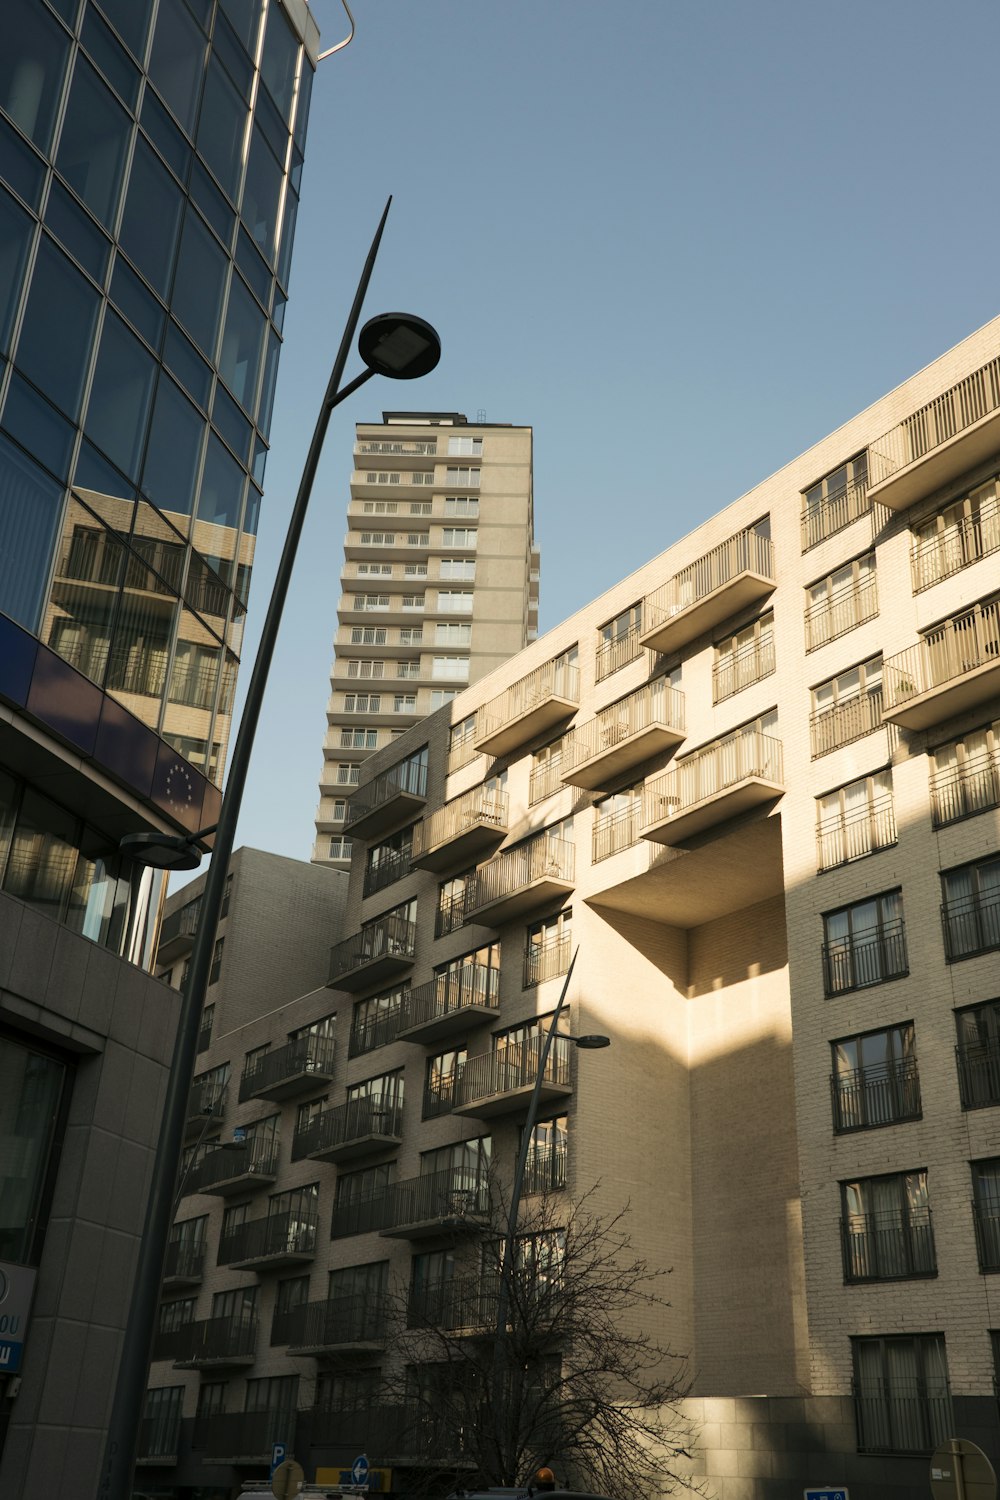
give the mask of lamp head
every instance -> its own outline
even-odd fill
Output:
[[[152,832],[125,836],[119,842],[119,850],[138,864],[151,868],[173,872],[187,871],[197,869],[202,861],[202,854],[194,845],[191,838]]]
[[[611,1046],[611,1040],[608,1036],[600,1034],[587,1034],[573,1039],[576,1047],[582,1050],[597,1050]]]
[[[441,347],[439,335],[428,322],[414,315],[403,313],[383,313],[369,320],[361,329],[358,341],[359,353],[366,366],[374,372],[393,379],[414,379],[430,373],[440,361]]]

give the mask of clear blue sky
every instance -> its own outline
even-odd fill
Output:
[[[318,68],[242,678],[244,689],[293,491],[360,267],[387,194],[395,198],[365,313],[406,308],[430,319],[442,334],[444,357],[433,376],[407,387],[375,380],[335,413],[268,694],[238,841],[306,859],[312,843],[355,420],[378,420],[383,407],[449,408],[535,427],[535,513],[542,550],[541,629],[556,623],[997,313],[1000,218],[996,157],[996,66],[1000,51],[1000,6],[989,0],[626,0],[355,0],[356,40]],[[326,45],[347,30],[340,0],[313,0]]]

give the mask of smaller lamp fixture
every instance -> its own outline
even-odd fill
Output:
[[[608,1036],[600,1034],[587,1034],[572,1039],[576,1047],[582,1050],[597,1050],[611,1046],[611,1040]]]
[[[435,368],[442,356],[439,336],[430,324],[418,316],[404,313],[383,313],[372,318],[363,326],[358,337],[358,351],[363,362],[374,372],[391,378],[408,380],[424,376]]]
[[[171,872],[187,871],[197,869],[201,863],[204,851],[196,849],[196,843],[214,833],[217,825],[211,825],[192,834],[175,836],[159,832],[126,835],[119,842],[119,850],[139,865]]]

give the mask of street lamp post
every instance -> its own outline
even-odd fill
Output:
[[[332,410],[376,373],[396,379],[412,379],[431,372],[440,358],[440,340],[432,326],[409,314],[382,314],[366,322],[359,335],[359,352],[367,368],[341,389],[341,382],[390,207],[390,197],[370,247],[311,440],[276,575],[230,764],[217,826],[186,837],[143,835],[125,841],[133,858],[163,868],[195,868],[194,843],[214,831],[213,856],[204,887],[165,1094],[161,1130],[153,1163],[144,1229],[138,1250],[133,1294],[125,1331],[98,1493],[101,1500],[130,1500],[138,1431],[140,1423],[185,1122],[187,1095],[196,1060],[199,1026],[245,782],[277,634],[310,497]]]
[[[499,1276],[493,1358],[492,1399],[498,1467],[504,1465],[504,1357],[507,1341],[507,1323],[512,1291],[519,1214],[527,1163],[532,1137],[537,1121],[546,1067],[566,999],[579,948],[573,952],[562,988],[539,1054],[538,1065],[523,1129],[512,1185]],[[580,1050],[595,1050],[610,1045],[610,1039],[603,1035],[585,1035],[568,1039]],[[499,1472],[496,1477],[500,1483],[517,1483],[517,1476]]]

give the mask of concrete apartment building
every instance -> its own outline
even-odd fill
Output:
[[[163,880],[118,854],[122,835],[153,830],[184,832],[215,822],[259,507],[317,33],[301,0],[4,0],[0,61],[0,877],[0,1491],[12,1495],[95,1494],[176,1013],[176,997],[151,975]]]
[[[717,1500],[792,1500],[809,1482],[851,1487],[852,1500],[924,1495],[931,1450],[951,1434],[971,1438],[1000,1461],[996,1396],[1000,1317],[990,1297],[1000,1262],[1000,768],[996,738],[1000,705],[1000,318],[975,334],[366,761],[343,822],[355,844],[344,937],[330,953],[328,986],[208,1053],[242,1074],[223,1121],[281,1141],[260,1175],[233,1172],[225,1150],[208,1151],[195,1168],[225,1206],[196,1278],[167,1284],[154,1389],[184,1386],[183,1412],[204,1411],[204,1438],[234,1477],[261,1477],[270,1442],[287,1434],[309,1477],[327,1479],[365,1450],[384,1489],[406,1489],[405,1461],[380,1405],[380,1378],[393,1364],[381,1299],[387,1286],[446,1290],[475,1268],[482,1197],[490,1174],[509,1182],[541,1042],[575,948],[566,1033],[609,1035],[611,1050],[586,1054],[557,1039],[546,1069],[527,1185],[568,1199],[591,1189],[606,1210],[629,1203],[636,1250],[674,1272],[657,1337],[689,1357],[696,1472]],[[286,1038],[301,1026],[320,1026],[305,1062]],[[186,1326],[216,1310],[220,1321],[205,1335]]]
[[[525,646],[537,635],[539,556],[533,540],[532,428],[470,420],[459,412],[384,412],[382,424],[358,424],[350,488],[341,587],[313,859],[347,870],[352,844],[343,829],[347,800],[358,781],[364,759]]]

